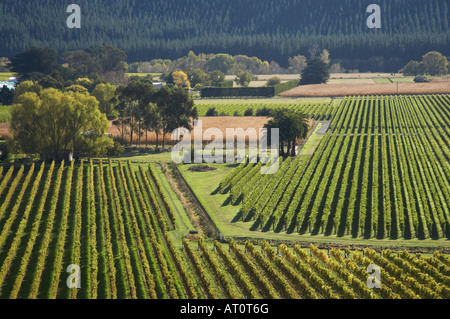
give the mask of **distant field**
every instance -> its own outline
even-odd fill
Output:
[[[5,137],[9,135],[10,125],[10,123],[0,123],[0,137]]]
[[[14,74],[13,73],[5,72],[0,72],[0,81],[7,81],[9,78],[14,76]]]
[[[396,73],[394,74],[388,73],[333,73],[330,75],[330,79],[369,79],[390,78],[401,78],[404,76],[400,73]]]
[[[267,82],[270,78],[276,77],[280,78],[281,82],[287,82],[293,80],[299,80],[301,75],[297,74],[284,74],[282,75],[255,75],[256,79],[250,82],[249,87],[261,87],[266,86]],[[234,81],[236,77],[235,75],[227,75],[226,77],[225,75],[225,80],[229,80]],[[240,87],[234,82],[233,81],[233,86],[236,87]]]
[[[403,77],[401,78],[387,78],[373,79],[374,83],[380,84],[387,83],[415,83],[414,81],[414,77]]]
[[[157,77],[161,76],[162,73],[126,73],[126,75],[131,76],[138,76],[143,77],[148,75],[152,75],[151,76],[156,78]]]
[[[256,81],[254,81],[250,82],[249,87],[262,87],[266,86],[267,82],[268,81],[264,81],[258,80]],[[234,87],[239,87],[239,86],[235,84],[237,83],[234,83]]]
[[[333,73],[330,75],[330,79],[369,79],[392,78],[401,78],[405,77],[402,74],[398,73],[393,74],[389,73]],[[300,74],[267,74],[263,75],[255,75],[259,81],[266,81],[271,78],[276,77],[280,78],[283,81],[288,81],[298,79],[300,79]],[[227,80],[234,80],[235,75],[228,75],[224,78]]]
[[[359,95],[381,95],[404,94],[445,94],[450,93],[450,82],[433,82],[429,83],[402,83],[398,83],[380,84],[332,84],[312,85],[300,86],[280,94],[281,97],[329,97]]]
[[[3,123],[11,121],[11,116],[10,112],[11,110],[11,106],[0,106],[0,123]]]
[[[414,77],[405,77],[401,74],[397,73],[396,74],[384,73],[334,73],[330,75],[330,78],[327,84],[374,84],[397,83],[414,83]],[[276,75],[256,75],[257,79],[251,82],[249,86],[252,87],[256,87],[265,86],[267,80],[273,77],[278,77],[283,82],[287,81],[300,79],[300,74],[278,74]],[[227,75],[225,79],[228,80],[234,80],[236,75]]]
[[[379,79],[331,79],[326,83],[329,84],[374,84]],[[387,79],[382,79],[385,80],[390,81]]]
[[[245,99],[201,100],[196,100],[195,104],[198,110],[199,116],[205,116],[208,110],[214,107],[219,115],[235,116],[243,116],[245,111],[249,109],[253,109],[253,115],[255,115],[258,109],[262,109],[264,108],[271,109],[279,107],[283,107],[291,109],[293,108],[301,110],[306,114],[315,119],[325,119],[329,117],[334,105],[330,105],[331,99],[326,98],[324,99],[249,99]]]

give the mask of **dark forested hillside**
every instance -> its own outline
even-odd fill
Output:
[[[10,56],[33,45],[41,45],[55,48],[60,52],[105,44],[112,44],[124,50],[130,61],[141,61],[157,58],[175,59],[189,52],[244,54],[270,61],[274,60],[285,66],[288,57],[300,54],[307,55],[310,48],[316,45],[321,49],[328,49],[333,59],[365,60],[380,56],[391,63],[400,66],[412,59],[418,59],[428,51],[437,50],[449,56],[450,31],[449,27],[450,3],[445,0],[230,0],[26,0],[0,0],[0,56]],[[373,2],[381,6],[382,29],[369,29],[366,25],[366,7]],[[81,29],[70,29],[66,26],[67,6],[73,3],[79,4],[82,12]]]

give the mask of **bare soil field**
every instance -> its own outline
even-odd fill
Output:
[[[332,78],[326,83],[329,84],[374,84],[376,79],[368,78]]]
[[[202,134],[204,134],[207,129],[216,128],[222,132],[225,139],[226,129],[228,128],[235,129],[240,128],[244,129],[244,131],[250,128],[254,128],[258,132],[269,120],[265,117],[238,117],[228,116],[226,117],[200,117],[202,129]],[[156,134],[150,131],[147,135],[143,134],[140,141],[141,145],[150,144],[156,144]],[[10,129],[10,123],[0,123],[0,137],[5,137],[9,135]],[[107,133],[114,137],[120,137],[121,134],[119,128],[110,122],[110,127]],[[177,143],[175,141],[171,141],[171,137],[169,133],[166,137],[166,144],[168,145]],[[139,140],[137,134],[134,134],[133,141],[136,145]],[[162,143],[162,136],[159,136],[159,143]],[[314,121],[310,120],[310,126],[312,127]],[[129,136],[127,136],[128,140]]]
[[[401,82],[407,82],[411,84],[413,77],[405,77],[400,73],[332,73],[329,80],[327,84],[369,84]],[[257,79],[253,81],[248,85],[251,87],[257,87],[266,86],[267,80],[273,77],[278,77],[283,82],[300,79],[300,74],[271,74],[269,75],[256,75]],[[227,75],[225,79],[234,81],[236,75]],[[239,87],[235,82],[233,87]],[[435,78],[430,80],[434,82]]]
[[[403,83],[373,84],[330,84],[310,85],[300,86],[280,94],[281,97],[333,97],[355,95],[381,95],[404,94],[443,94],[450,93],[450,81],[435,81],[437,82],[423,83]]]
[[[450,83],[450,77],[446,77],[444,78],[434,78],[430,79],[430,82],[441,83]]]
[[[0,123],[0,137],[7,137],[9,135],[10,123]]]
[[[264,127],[268,120],[266,117],[235,117],[230,116],[226,117],[200,117],[202,129],[202,134],[204,134],[206,130],[212,128],[216,128],[220,130],[223,134],[225,139],[226,129],[229,128],[233,129],[240,128],[246,130],[249,128],[254,128],[258,132],[259,129]],[[145,145],[147,140],[147,144],[156,144],[156,134],[150,131],[147,135],[147,138],[145,134],[141,137],[141,144]],[[118,128],[110,123],[110,128],[108,132],[111,136],[120,136],[120,132]],[[166,137],[166,145],[176,144],[176,141],[171,141],[171,136],[169,133]],[[138,144],[138,137],[136,133],[133,137],[133,143]],[[162,136],[159,136],[159,143],[162,144]]]

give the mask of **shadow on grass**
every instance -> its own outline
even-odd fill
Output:
[[[220,186],[219,186],[209,195],[215,195],[220,193]]]
[[[247,222],[248,222],[252,220],[254,216],[255,215],[253,210],[251,210],[247,215],[245,219],[242,221]]]
[[[279,221],[277,225],[274,230],[275,233],[280,233],[287,230],[286,229],[286,228],[284,223],[280,221]]]
[[[243,199],[243,194],[240,194],[238,198],[237,198],[233,204],[233,206],[239,206],[241,203]]]
[[[170,153],[170,149],[168,148],[164,148],[166,149],[159,148],[157,151],[155,148],[145,147],[134,147],[133,149],[129,150],[127,150],[123,153],[119,155],[113,156],[110,158],[115,159],[143,156],[148,155],[160,155]]]
[[[270,231],[273,227],[274,218],[271,216],[264,226],[263,226],[261,230],[262,232],[266,232]]]
[[[258,218],[253,224],[250,229],[250,231],[254,231],[258,230],[258,229],[260,226],[260,221]]]
[[[239,163],[235,163],[231,164],[227,164],[226,167],[233,168],[235,168],[239,166],[241,164]]]
[[[225,200],[221,206],[223,206],[221,207],[228,206],[231,202],[232,198],[231,194],[230,196],[228,196],[226,200]]]
[[[231,222],[231,223],[235,223],[242,219],[243,214],[241,210],[236,214],[236,215]]]

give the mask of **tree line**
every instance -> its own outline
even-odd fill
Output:
[[[165,60],[166,67],[164,73],[159,77],[164,81],[170,84],[176,84],[183,87],[198,89],[206,87],[233,87],[232,83],[225,83],[225,75],[230,74],[235,74],[234,82],[239,86],[247,88],[251,81],[257,78],[256,74],[270,74],[287,73],[302,74],[303,81],[299,84],[313,84],[326,83],[329,77],[331,71],[344,71],[339,64],[334,64],[330,66],[330,53],[325,48],[319,55],[317,47],[309,51],[309,57],[301,55],[289,58],[289,70],[282,70],[278,63],[274,68],[274,61],[270,64],[255,57],[249,57],[242,55],[233,56],[228,54],[212,54],[208,55],[202,54],[197,55],[191,50],[187,56],[173,61]],[[140,63],[136,63],[132,66],[138,72],[142,72],[146,71],[150,72],[161,71],[157,68],[161,60],[155,60],[150,62]],[[266,86],[274,86],[280,83],[280,78],[274,77],[267,82]]]
[[[63,54],[63,64],[59,64],[60,58],[55,49],[35,47],[17,54],[12,58],[8,68],[18,76],[21,82],[12,93],[8,90],[10,103],[15,105],[12,112],[10,148],[14,151],[38,154],[42,160],[67,159],[70,153],[75,160],[88,156],[113,155],[123,150],[123,145],[127,144],[128,136],[132,142],[137,135],[138,144],[149,131],[156,133],[157,137],[162,136],[164,146],[166,134],[179,127],[191,128],[191,120],[198,117],[192,99],[186,90],[177,85],[165,86],[158,90],[154,88],[152,82],[143,78],[124,84],[124,73],[126,69],[126,55],[123,51],[112,46],[91,47],[85,50],[70,51]],[[111,121],[120,131],[120,139],[111,139],[107,134]]]
[[[409,76],[428,75],[432,76],[443,75],[448,74],[450,69],[448,61],[446,57],[439,52],[434,51],[430,52],[423,56],[421,61],[410,61],[401,71],[405,76]]]

